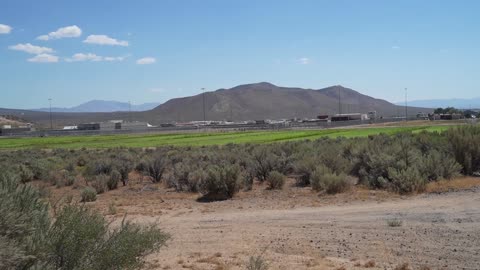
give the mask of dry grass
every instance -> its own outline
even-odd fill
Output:
[[[399,265],[394,268],[394,270],[410,270],[412,269],[409,264],[410,263],[403,263]]]
[[[455,179],[449,180],[442,180],[435,182],[428,183],[426,189],[426,193],[442,193],[451,191],[464,190],[479,186],[480,186],[480,178],[470,177],[460,177]]]
[[[395,218],[394,219],[390,219],[386,221],[387,225],[390,227],[398,227],[402,226],[403,222],[402,220]]]
[[[370,260],[364,264],[364,267],[367,268],[372,268],[376,266],[376,264],[374,260]]]

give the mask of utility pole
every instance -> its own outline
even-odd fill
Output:
[[[201,88],[202,92],[203,92],[202,96],[203,100],[203,118],[204,122],[206,121],[206,117],[205,106],[205,88]]]
[[[129,117],[129,122],[132,122],[131,117],[131,103],[132,102],[128,101],[129,107],[129,112],[128,119]]]
[[[47,99],[49,100],[49,111],[50,125],[50,129],[53,130],[53,125],[52,110],[52,100],[51,98]]]
[[[341,105],[341,95],[340,86],[338,89],[338,100],[339,104],[338,102],[339,109],[338,110],[340,115],[342,113],[341,108],[342,110]]]
[[[405,121],[408,121],[408,110],[407,97],[407,93],[408,89],[406,87],[405,89]]]

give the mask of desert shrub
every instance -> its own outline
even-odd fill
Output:
[[[121,181],[122,177],[120,173],[116,170],[112,171],[108,178],[107,183],[106,182],[108,190],[113,190],[117,188],[118,186],[119,181]]]
[[[32,186],[23,184],[14,176],[0,172],[0,269],[91,269],[95,270],[108,269],[136,269],[142,266],[144,256],[156,251],[163,246],[169,237],[155,226],[140,226],[124,221],[117,227],[111,228],[106,220],[99,214],[83,206],[68,205],[53,212],[55,218],[50,218],[48,204],[42,201],[38,192]],[[90,188],[90,194],[96,197],[96,192]]]
[[[429,181],[434,181],[442,179],[450,179],[459,175],[462,168],[461,165],[456,162],[455,159],[450,156],[446,153],[442,154],[434,149],[424,157],[421,164],[419,164],[421,174]]]
[[[269,265],[268,264],[262,256],[251,256],[249,259],[247,266],[247,270],[267,270],[269,269]]]
[[[82,167],[86,166],[87,163],[85,158],[82,156],[78,158],[77,161],[77,166]]]
[[[113,166],[110,160],[106,158],[96,158],[98,159],[93,159],[88,162],[86,166],[85,175],[87,176],[91,176],[102,175],[100,174],[106,175],[110,174],[113,169]]]
[[[414,167],[410,167],[405,169],[398,169],[390,168],[389,171],[390,185],[390,189],[401,194],[416,192],[422,192],[425,188],[426,183],[425,179],[418,170]]]
[[[237,165],[225,165],[223,166],[213,165],[207,169],[207,175],[205,179],[199,184],[199,189],[202,194],[207,198],[216,199],[225,199],[232,198],[235,193],[240,189],[240,185],[241,181],[240,176],[240,167]]]
[[[166,158],[162,155],[158,155],[152,159],[147,161],[146,163],[146,167],[145,174],[150,177],[154,183],[156,183],[160,182],[165,171],[167,166],[167,162]]]
[[[108,189],[107,183],[109,180],[109,176],[104,174],[100,174],[100,175],[95,176],[93,180],[90,184],[94,188],[97,193],[97,194],[101,194],[109,190]]]
[[[142,257],[152,252],[157,250],[164,245],[169,236],[167,235],[154,226],[149,226],[143,227],[127,222],[122,222],[119,228],[110,229],[106,220],[99,213],[91,211],[87,207],[68,205],[60,210],[48,233],[48,243],[47,247],[48,257],[48,264],[56,269],[134,269],[139,267],[143,264]]]
[[[20,179],[20,180],[22,183],[26,183],[32,181],[34,178],[34,174],[31,169],[26,166],[22,164],[21,163],[18,167],[18,172]]]
[[[207,174],[202,168],[198,168],[193,164],[191,160],[188,159],[181,162],[179,162],[173,165],[173,168],[171,173],[167,179],[167,183],[169,187],[173,187],[177,191],[194,192],[198,192],[199,183],[205,179]]]
[[[278,153],[280,154],[275,153],[274,149],[270,149],[267,147],[274,147],[272,146],[260,146],[254,150],[252,154],[252,161],[251,166],[253,166],[253,170],[255,171],[255,175],[258,180],[262,182],[267,180],[269,173],[275,170],[280,172],[285,173],[289,172],[292,166],[290,158],[283,152]]]
[[[324,191],[328,194],[334,194],[343,192],[347,190],[351,185],[348,180],[346,175],[342,173],[337,175],[329,168],[323,165],[319,165],[315,170],[312,175],[311,180],[311,185],[313,190],[318,191]]]
[[[45,159],[38,158],[33,160],[29,161],[31,172],[32,170],[34,179],[41,180],[48,180],[51,171],[50,166],[51,168],[51,164]]]
[[[129,173],[133,170],[134,166],[133,159],[132,161],[132,156],[127,154],[122,154],[115,158],[113,162],[113,170],[115,170],[120,173],[120,180],[123,181],[127,181],[129,176]]]
[[[74,184],[75,180],[75,176],[72,175],[69,171],[65,170],[62,170],[58,172],[54,172],[50,173],[52,174],[51,178],[53,182],[54,185],[58,188],[60,188],[66,186],[71,186]]]
[[[462,171],[464,174],[471,175],[476,172],[480,171],[480,126],[465,126],[463,127],[453,128],[448,130],[446,133],[449,143],[452,152],[457,162],[463,167]]]
[[[86,187],[82,190],[81,195],[81,201],[84,202],[91,202],[96,201],[97,196],[97,192],[94,188],[90,187]]]
[[[26,269],[33,268],[38,260],[43,259],[43,244],[45,240],[45,233],[49,226],[48,205],[41,200],[40,195],[32,186],[20,184],[20,181],[13,175],[0,173],[0,269]]]
[[[343,151],[342,142],[340,138],[335,141],[325,141],[324,139],[319,156],[319,161],[326,166],[331,169],[334,173],[338,174],[345,173],[350,173],[351,167],[352,167],[349,160],[343,156]]]
[[[286,177],[281,173],[276,171],[272,171],[268,176],[267,180],[266,180],[270,189],[282,189],[285,183],[285,179]]]
[[[300,186],[308,186],[310,185],[311,177],[312,174],[318,164],[318,161],[314,159],[311,155],[306,155],[298,160],[294,163],[295,173],[298,175],[297,180],[297,185]]]
[[[392,218],[394,219],[388,219],[386,222],[389,227],[398,227],[402,226],[403,222],[403,221],[397,218]]]

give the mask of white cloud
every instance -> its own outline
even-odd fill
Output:
[[[152,64],[156,62],[156,59],[152,57],[147,57],[139,59],[136,62],[137,64],[142,65],[148,64]]]
[[[43,63],[55,63],[59,61],[59,58],[60,57],[49,54],[39,54],[32,58],[30,58],[26,61],[32,62]]]
[[[121,61],[125,60],[125,57],[104,57],[103,60],[106,61],[112,62],[113,61]]]
[[[29,43],[25,43],[27,44],[19,44],[11,46],[9,46],[9,49],[14,50],[21,51],[32,54],[38,54],[53,53],[54,51],[53,49],[46,47],[42,47],[33,45]]]
[[[65,61],[68,62],[78,62],[89,61],[93,62],[106,61],[110,62],[117,61],[122,61],[126,58],[124,57],[107,57],[99,56],[95,54],[91,53],[76,53],[78,54],[74,54],[71,58],[66,58]]]
[[[116,39],[109,37],[106,35],[90,35],[82,42],[90,44],[106,45],[119,46],[127,46],[130,44],[126,41],[116,40]]]
[[[307,65],[311,63],[311,59],[306,57],[301,57],[303,58],[298,59],[299,63],[305,65]]]
[[[400,47],[395,45],[391,47],[393,48],[392,49],[396,50],[399,49],[400,49]]]
[[[12,28],[12,27],[8,25],[0,24],[0,34],[9,34],[11,32]]]
[[[50,33],[46,35],[42,35],[36,38],[39,40],[43,40],[45,41],[53,39],[70,38],[78,37],[82,35],[82,30],[77,26],[75,25],[71,25],[73,26],[68,26],[57,29],[57,31],[51,32]]]

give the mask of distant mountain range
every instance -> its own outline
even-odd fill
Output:
[[[468,108],[476,109],[480,109],[480,96],[479,98],[465,99],[438,99],[424,100],[420,100],[408,101],[408,106],[413,106],[429,108],[438,108],[453,107],[461,109],[470,109]],[[403,102],[399,102],[394,104],[401,105],[406,104]]]
[[[403,116],[403,106],[398,106],[382,99],[377,99],[360,93],[352,89],[338,85],[316,90],[291,87],[281,87],[265,82],[241,85],[228,89],[221,89],[192,96],[172,99],[150,110],[129,113],[127,107],[85,109],[84,111],[100,110],[113,112],[77,113],[65,112],[53,112],[53,120],[58,126],[65,125],[74,125],[79,123],[105,121],[122,119],[136,121],[146,121],[153,125],[168,122],[182,122],[198,120],[203,120],[205,103],[205,119],[210,120],[246,120],[302,118],[316,118],[319,114],[354,113],[366,113],[370,111],[376,111],[377,115],[386,117],[393,116]],[[49,125],[49,112],[40,111],[9,109],[0,109],[0,114],[17,115],[29,121],[43,125]],[[432,112],[432,109],[416,107],[409,107],[408,113],[413,116],[419,112]],[[126,102],[124,106],[129,106]]]
[[[150,110],[158,106],[161,103],[147,103],[136,105],[132,104],[132,105],[126,102],[111,101],[99,100],[93,100],[74,107],[64,108],[52,107],[52,112],[70,112],[74,113],[89,112],[109,112],[134,111],[145,111]],[[38,109],[31,109],[34,111],[38,111],[49,112],[51,108],[42,108]]]

